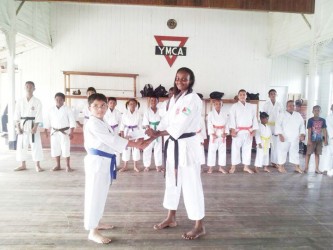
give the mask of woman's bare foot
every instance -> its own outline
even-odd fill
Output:
[[[14,171],[22,171],[27,170],[26,166],[20,166],[16,168],[15,167]]]
[[[160,223],[153,226],[154,229],[156,230],[160,230],[165,228],[170,227],[170,228],[175,227],[177,226],[177,222],[172,220],[168,220],[166,219],[164,220]]]
[[[264,171],[270,173],[270,169],[269,171],[268,166],[265,166],[264,169]]]
[[[255,173],[259,173],[260,172],[258,167],[255,167],[254,172]]]
[[[140,170],[136,167],[133,168],[135,172],[140,172]]]
[[[149,167],[145,167],[144,170],[144,172],[149,172],[150,168]]]
[[[55,167],[50,170],[53,171],[57,171],[61,170],[61,167],[59,166],[55,166]]]
[[[184,239],[189,240],[193,240],[199,238],[201,236],[205,235],[206,231],[205,233],[205,228],[203,227],[201,228],[194,228],[188,232],[183,234],[182,237]]]
[[[220,166],[218,171],[224,174],[227,174],[227,172],[224,168]]]
[[[40,167],[40,166],[36,166],[36,168],[35,166],[36,172],[41,172],[45,170]]]
[[[210,166],[207,172],[208,174],[212,174],[213,172],[213,168],[211,167]]]
[[[229,171],[230,174],[233,174],[235,172],[236,168],[235,166],[231,166],[231,167]]]
[[[317,174],[323,174],[323,172],[322,172],[318,169],[316,169],[315,172]]]
[[[94,230],[90,230],[88,238],[90,240],[100,244],[109,244],[111,241],[111,239],[103,236],[98,230],[99,229],[92,229]]]
[[[70,172],[75,171],[69,166],[66,167],[66,172]]]
[[[283,165],[278,165],[277,170],[278,168],[278,172],[282,173],[286,173],[287,172],[284,167]]]
[[[247,173],[253,174],[254,173],[248,166],[244,166],[243,171],[245,172],[249,172]]]
[[[100,224],[98,225],[97,230],[107,230],[112,229],[115,227],[113,225],[109,224],[98,223]]]
[[[159,172],[161,172],[161,170],[162,172],[161,167],[156,167],[156,171]]]

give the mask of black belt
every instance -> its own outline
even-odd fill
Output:
[[[175,169],[176,187],[177,185],[177,181],[178,173],[177,175],[178,169],[178,163],[179,153],[178,140],[181,139],[188,138],[196,135],[196,133],[194,132],[190,133],[185,133],[181,135],[178,139],[176,139],[171,136],[166,140],[165,145],[164,161],[164,165],[166,166],[167,152],[168,145],[170,138],[173,142],[174,140],[174,157],[175,165]],[[165,170],[164,175],[166,172],[166,167]]]
[[[64,132],[69,129],[69,127],[65,127],[60,129],[52,128],[54,130],[52,134],[51,133],[51,137],[54,133],[59,132],[64,133],[62,134],[68,135]]]
[[[34,122],[33,122],[35,119],[35,117],[21,117],[21,120],[24,120],[22,127],[24,127],[25,123],[30,120],[32,121],[31,126],[32,129],[34,126]],[[33,144],[35,140],[35,136],[33,133],[32,135],[32,142]]]

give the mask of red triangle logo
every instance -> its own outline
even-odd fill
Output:
[[[164,47],[163,41],[168,41],[179,42],[178,48],[180,47],[184,47],[184,46],[188,39],[188,37],[184,37],[168,36],[154,36],[157,43],[160,47]],[[177,58],[177,55],[164,55],[170,67],[172,67],[173,64]]]

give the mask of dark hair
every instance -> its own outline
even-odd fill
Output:
[[[92,92],[97,93],[96,89],[93,87],[88,87],[86,93],[90,92],[88,91],[94,91]]]
[[[275,92],[276,94],[276,90],[274,89],[270,89],[268,93],[269,96],[271,92]]]
[[[260,118],[260,119],[267,118],[270,116],[265,112],[260,112],[260,116],[259,114]]]
[[[187,94],[192,93],[193,89],[193,86],[195,82],[195,76],[192,70],[186,67],[183,67],[178,69],[176,74],[181,71],[183,71],[189,74],[190,78],[190,81],[189,86],[187,92]],[[175,81],[176,83],[176,78],[175,76],[174,87],[174,96],[178,95],[180,92],[180,91],[177,87]]]
[[[56,93],[54,98],[59,97],[63,98],[64,101],[65,99],[65,95],[63,93],[59,92],[57,93]]]
[[[88,105],[90,106],[95,100],[104,101],[106,103],[107,103],[107,99],[105,95],[100,93],[96,93],[91,95],[88,97]]]
[[[240,92],[245,92],[247,95],[247,91],[245,89],[241,89],[238,91],[238,95]]]
[[[30,81],[28,81],[24,84],[29,84],[33,86],[34,88],[35,86],[34,82]]]
[[[114,97],[108,97],[107,101],[109,101],[107,102],[113,101],[117,102],[117,99]]]
[[[315,105],[314,107],[313,105],[313,111],[315,108],[319,108],[321,111],[321,107],[319,105]]]
[[[131,98],[126,102],[125,106],[127,110],[129,104],[131,101],[135,102],[137,107],[138,107],[138,110],[140,108],[140,104],[136,99],[132,98]]]
[[[294,105],[294,101],[292,100],[288,100],[286,104],[287,107],[289,103],[293,103]]]

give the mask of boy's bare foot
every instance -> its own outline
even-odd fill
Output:
[[[233,174],[235,172],[236,168],[235,166],[231,166],[231,167],[229,171],[230,174]]]
[[[278,165],[275,163],[271,163],[271,166],[275,168],[278,168]]]
[[[145,167],[144,170],[144,172],[147,172],[151,169],[149,167]]]
[[[50,170],[53,171],[57,171],[61,170],[61,167],[59,166],[55,166],[55,167]]]
[[[303,172],[298,165],[296,166],[295,167],[295,172],[302,174]]]
[[[210,166],[207,172],[208,174],[212,174],[213,172],[213,168],[211,167]]]
[[[127,167],[124,167],[120,168],[119,172],[123,172],[127,171]]]
[[[323,172],[322,172],[318,169],[316,169],[315,172],[317,174],[323,174]]]
[[[134,167],[134,171],[136,172],[140,172],[140,170],[136,167]]]
[[[303,172],[306,173],[308,172],[308,168],[304,168]]]
[[[111,241],[111,239],[103,236],[104,235],[101,235],[97,229],[93,229],[95,230],[91,230],[89,234],[88,239],[97,243],[102,244],[109,244]]]
[[[194,228],[190,231],[186,233],[185,232],[182,236],[183,239],[189,240],[193,240],[199,238],[201,236],[205,235],[206,231],[205,233],[205,229],[204,227],[200,228],[202,229]]]
[[[162,223],[156,224],[152,227],[156,230],[160,230],[168,227],[172,228],[177,226],[177,222],[175,221],[163,220],[165,221],[160,222]]]
[[[98,223],[100,224],[98,225],[97,230],[107,230],[112,229],[115,227],[113,225],[109,224]]]
[[[41,172],[45,170],[43,169],[39,166],[34,167],[36,168],[36,172]]]
[[[227,172],[224,168],[220,166],[218,171],[224,174],[227,174]]]
[[[258,167],[255,167],[254,172],[255,173],[259,173],[260,172]]]
[[[243,168],[244,173],[245,172],[249,172],[247,173],[253,174],[254,173],[250,168],[246,166],[246,167]]]
[[[22,171],[27,170],[26,166],[22,166],[15,168],[14,171]]]
[[[277,169],[278,167],[278,172],[282,173],[286,173],[286,171],[283,165],[278,165]]]
[[[161,172],[161,170],[162,172],[161,167],[156,167],[156,171],[159,172]]]
[[[70,172],[74,171],[71,167],[67,166],[69,167],[66,167],[66,172]]]
[[[267,166],[265,168],[264,166],[264,171],[270,173],[270,171]]]

